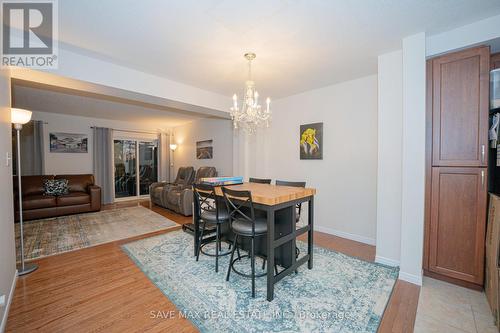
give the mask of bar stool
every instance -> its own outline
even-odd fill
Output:
[[[256,178],[250,177],[249,180],[250,183],[254,183],[267,184],[271,184],[272,179],[266,179]]]
[[[255,275],[255,238],[263,236],[267,234],[267,220],[263,217],[255,217],[254,207],[250,191],[237,191],[222,187],[223,196],[224,196],[229,214],[230,223],[232,230],[235,235],[231,255],[226,281],[229,281],[230,274],[231,270],[238,274],[252,279],[252,297],[255,298],[255,277],[261,277],[266,275],[266,273]],[[238,246],[238,237],[251,237],[251,247],[249,255],[239,256],[234,260],[234,253]],[[239,272],[234,267],[234,263],[245,257],[249,257],[251,261],[251,273],[250,275]],[[249,213],[241,209],[249,207]]]
[[[225,252],[220,253],[221,249],[221,242],[220,238],[221,234],[221,224],[229,222],[229,215],[226,207],[219,207],[216,198],[214,187],[206,184],[193,184],[193,192],[195,196],[195,207],[198,211],[198,215],[200,218],[200,222],[202,225],[202,229],[199,240],[196,258],[198,262],[200,252],[208,256],[215,257],[216,262],[215,267],[215,271],[218,272],[218,261],[220,256],[224,256],[232,253],[229,250]],[[216,226],[215,255],[202,250],[205,245],[215,242],[212,241],[202,244],[205,228],[208,223]]]
[[[290,181],[276,180],[276,185],[279,186],[301,187],[303,188],[306,186],[306,182],[298,181]],[[300,217],[302,205],[302,203],[300,203],[296,205],[296,222],[297,224],[300,220]]]

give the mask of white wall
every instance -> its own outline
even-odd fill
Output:
[[[230,120],[214,119],[201,119],[173,129],[174,135],[174,141],[179,145],[173,155],[174,171],[172,177],[175,177],[180,166],[192,166],[196,169],[202,166],[212,166],[216,167],[219,176],[233,176],[233,132]],[[213,159],[196,159],[196,141],[213,140]]]
[[[426,42],[426,55],[429,57],[451,51],[469,47],[483,43],[493,39],[500,38],[500,15],[495,16],[479,21],[448,31],[435,35],[427,37]]]
[[[422,264],[423,248],[425,181],[425,111],[426,99],[425,32],[403,38],[401,50],[379,56],[379,111],[378,176],[377,239],[376,260],[382,263],[400,266],[400,278],[411,283],[422,285]]]
[[[12,172],[11,163],[7,164],[6,155],[12,156],[12,148],[10,114],[10,79],[8,70],[0,70],[0,179],[3,189],[0,193],[0,297],[4,295],[7,305],[12,297],[13,288],[16,275],[16,265],[15,246],[13,205],[12,180]],[[3,332],[6,322],[7,311],[5,306],[1,306],[0,309],[0,332]]]
[[[378,56],[378,163],[377,186],[377,228],[376,261],[385,264],[397,266],[400,262],[401,214],[402,168],[403,101],[402,50]]]
[[[420,285],[422,281],[422,267],[423,247],[425,180],[425,130],[426,114],[425,110],[426,100],[426,73],[425,32],[403,38],[402,48],[403,56],[403,144],[402,167],[402,206],[400,278]]]
[[[45,174],[64,174],[93,173],[93,138],[91,126],[108,127],[117,129],[149,131],[156,132],[156,129],[148,128],[134,123],[114,120],[91,118],[67,115],[33,111],[33,119],[47,122],[44,124],[45,166]],[[83,134],[87,134],[89,139],[88,144],[88,153],[51,153],[49,146],[49,133],[56,132]],[[168,168],[168,164],[164,160],[164,165],[160,168]]]
[[[315,201],[315,229],[375,245],[376,231],[376,189],[377,167],[377,75],[371,75],[366,77],[311,91],[274,101],[272,105],[273,117],[271,127],[250,139],[254,141],[249,150],[249,155],[253,165],[249,167],[252,176],[288,180],[305,180],[308,186],[318,189]],[[323,160],[299,160],[299,138],[300,124],[324,122],[324,131]]]

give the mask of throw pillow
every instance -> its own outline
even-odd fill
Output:
[[[51,180],[49,179],[45,179],[43,183],[44,189],[44,195],[57,196],[63,195],[69,193],[68,186],[68,180],[66,179],[55,179]]]

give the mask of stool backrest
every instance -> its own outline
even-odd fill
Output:
[[[306,186],[306,182],[298,181],[290,181],[276,180],[276,185],[279,186],[283,186],[300,187],[304,187]],[[301,210],[302,204],[300,203],[296,205],[297,217],[297,222],[299,221],[301,214]]]
[[[230,221],[235,219],[242,218],[251,222],[252,222],[252,232],[254,233],[254,227],[255,216],[251,192],[245,190],[243,191],[233,190],[226,187],[222,187],[223,194],[229,214]],[[242,208],[250,208],[250,214],[246,213]]]
[[[306,186],[306,182],[296,181],[290,181],[276,180],[276,185],[279,186],[283,186],[300,187],[304,187]]]
[[[219,216],[219,212],[217,204],[217,199],[215,194],[215,190],[213,186],[205,184],[193,184],[194,205],[194,209],[197,210],[199,217],[204,212],[215,212],[218,221]]]
[[[250,177],[249,180],[250,183],[256,183],[267,184],[271,184],[271,179],[266,179],[256,178]]]

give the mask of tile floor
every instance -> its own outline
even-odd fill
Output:
[[[497,333],[499,332],[494,323],[494,319],[492,315],[484,292],[480,292],[464,288],[437,280],[425,277],[423,283],[420,294],[414,331],[416,333],[431,333],[435,332],[444,333],[461,333],[465,332],[472,333]]]

